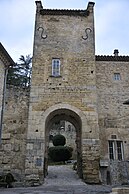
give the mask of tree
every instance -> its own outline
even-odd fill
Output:
[[[9,67],[8,71],[7,80],[7,84],[17,86],[23,87],[24,85],[25,80],[26,78],[23,74],[22,72],[21,74],[21,68],[20,70],[19,64],[15,63],[15,65]]]
[[[29,87],[30,85],[31,78],[32,66],[32,57],[29,56],[31,55],[27,55],[25,58],[22,54],[21,57],[20,56],[19,61],[22,63],[15,63],[15,65],[14,66],[10,66],[8,71],[7,80],[7,84],[16,86],[25,87]]]
[[[54,146],[64,146],[66,143],[66,139],[63,135],[59,134],[54,136],[52,141]]]
[[[23,72],[23,76],[25,74],[26,79],[25,80],[25,86],[30,86],[30,83],[32,71],[32,57],[29,56],[31,55],[26,55],[26,56],[25,58],[22,54],[19,59],[20,63],[21,61],[20,67]]]
[[[66,143],[66,138],[62,135],[58,134],[60,135],[55,135],[53,138],[53,143],[54,147],[50,147],[49,150],[49,155],[52,161],[57,162],[63,161],[64,162],[68,160],[72,157],[72,153],[73,149],[71,148],[72,147],[64,146]]]

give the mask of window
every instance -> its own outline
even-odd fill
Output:
[[[114,80],[121,80],[120,73],[114,73]]]
[[[53,59],[52,62],[52,76],[58,77],[59,75],[60,77],[60,60],[58,59]]]
[[[118,160],[122,160],[123,159],[123,155],[122,150],[123,152],[123,146],[121,141],[117,141],[116,144],[117,142],[117,154]]]
[[[108,144],[109,142],[109,156],[110,160],[123,160],[123,145],[122,141],[109,140]]]
[[[110,160],[114,160],[114,142],[113,141],[109,141],[109,156]]]

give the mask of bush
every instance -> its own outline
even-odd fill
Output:
[[[69,148],[70,147],[64,146],[58,146],[54,147],[50,147],[49,150],[49,155],[52,161],[56,162],[65,161],[69,160],[71,158],[72,154],[72,153]]]
[[[58,134],[60,135],[55,135],[53,138],[53,145],[56,146],[64,146],[66,143],[66,138],[62,135]]]
[[[4,187],[11,188],[13,187],[12,183],[15,181],[14,176],[10,173],[8,173],[5,175],[0,176],[0,187]]]
[[[6,178],[7,185],[10,189],[12,187],[12,183],[15,181],[14,177],[11,173],[7,173]]]

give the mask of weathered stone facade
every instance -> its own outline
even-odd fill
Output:
[[[4,106],[4,102],[6,85],[6,78],[8,70],[8,68],[10,65],[14,65],[14,62],[3,46],[0,42],[0,139],[1,139],[2,123],[3,118]]]
[[[28,130],[27,133],[26,168],[25,172],[27,180],[31,179],[32,175],[37,176],[42,182],[43,175],[47,170],[48,151],[49,139],[49,132],[52,125],[55,121],[61,120],[61,118],[70,122],[75,126],[76,130],[77,163],[79,176],[83,178],[86,182],[93,183],[99,183],[99,138],[98,121],[97,106],[96,83],[95,51],[94,34],[94,16],[93,12],[94,3],[89,3],[87,9],[83,11],[51,10],[46,10],[42,9],[41,2],[37,2],[37,8],[34,42],[33,68],[32,77],[32,81],[30,97],[29,116]],[[53,76],[52,73],[51,63],[53,58],[60,59],[61,67],[59,76]],[[44,35],[40,35],[44,30]],[[31,162],[30,159],[30,150],[31,152]],[[36,162],[40,160],[40,166],[38,162]]]
[[[4,118],[3,123],[2,142],[0,150],[1,157],[0,158],[0,172],[3,173],[11,172],[14,176],[17,181],[23,181],[24,179],[25,160],[26,146],[26,138],[28,119],[28,115],[29,95],[29,91],[21,88],[18,88],[13,86],[9,86],[6,88],[5,107]]]
[[[1,149],[0,152],[1,156],[0,160],[1,170],[10,170],[16,176],[19,181],[25,180],[27,185],[37,182],[42,183],[47,173],[48,160],[49,137],[53,125],[57,122],[63,121],[71,123],[75,129],[74,134],[71,133],[75,147],[77,160],[77,169],[78,175],[88,183],[123,184],[128,182],[129,160],[129,123],[128,116],[129,110],[128,106],[122,103],[128,99],[129,95],[129,56],[95,56],[94,27],[94,3],[89,2],[86,10],[53,10],[43,9],[42,5],[40,1],[36,1],[36,15],[34,39],[33,65],[32,72],[32,81],[30,95],[28,91],[12,87],[7,89],[5,110]],[[54,58],[61,62],[58,76],[53,75],[53,71],[52,62]]]
[[[128,166],[129,166],[128,162],[129,158],[129,122],[128,118],[129,108],[127,105],[122,104],[128,99],[129,95],[129,57],[115,56],[104,56],[102,57],[96,56],[96,79],[97,83],[98,103],[98,116],[100,136],[101,154],[101,159],[105,161],[109,161],[109,157],[108,142],[109,140],[116,141],[121,141],[123,145],[124,154],[123,161],[114,160],[110,162],[106,170],[111,172],[111,183],[114,184],[123,183],[127,182],[128,176]],[[114,74],[116,73],[120,74],[120,80],[114,80]]]

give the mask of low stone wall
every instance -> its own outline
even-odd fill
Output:
[[[111,180],[111,184],[114,185],[124,185],[128,184],[128,172],[129,166],[128,162],[123,161],[119,161],[115,160],[117,161],[111,161],[110,164],[110,168]]]
[[[129,194],[129,187],[126,188],[126,187],[122,188],[114,188],[112,189],[112,193],[110,194]]]
[[[107,163],[107,165],[103,165],[101,164],[100,169],[101,176],[102,182],[103,184],[114,185],[123,185],[123,186],[128,184],[129,176],[129,162],[127,161],[120,161],[116,160],[112,161],[105,160]],[[104,163],[104,161],[103,159],[101,163],[103,163]]]

